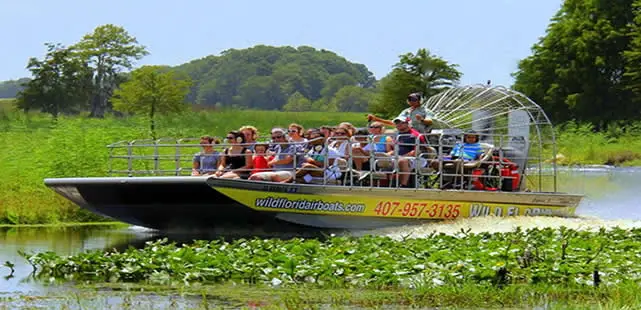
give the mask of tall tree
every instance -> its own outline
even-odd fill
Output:
[[[46,43],[47,53],[42,61],[31,57],[27,67],[34,77],[25,84],[25,88],[18,93],[16,104],[18,108],[27,111],[33,109],[37,109],[50,114],[55,118],[61,113],[73,113],[86,106],[91,85],[91,71],[87,64],[80,59],[73,57],[70,49],[58,44]]]
[[[178,113],[187,110],[190,106],[184,102],[191,86],[191,80],[189,77],[177,76],[176,72],[163,70],[162,66],[144,66],[133,71],[130,80],[121,84],[120,88],[115,91],[111,100],[116,111],[147,115],[149,119],[151,138],[156,139],[155,126],[155,115],[162,114]]]
[[[629,37],[631,41],[630,46],[623,54],[625,62],[624,79],[626,90],[630,91],[631,95],[628,102],[624,105],[622,113],[630,117],[630,119],[641,119],[641,0],[635,0],[632,5],[631,11],[634,12],[633,21],[629,24],[630,28]]]
[[[627,89],[623,76],[626,69],[625,51],[630,49],[630,27],[638,10],[632,10],[633,0],[608,1],[604,0],[566,0],[553,18],[544,37],[532,48],[533,54],[520,62],[515,77],[514,88],[528,96],[541,105],[555,121],[566,121],[572,119],[594,123],[597,129],[604,128],[608,123],[616,120],[629,119],[631,106],[631,94]],[[630,59],[634,59],[634,55],[628,55]]]
[[[400,56],[400,60],[394,65],[393,69],[386,77],[382,79],[380,85],[381,89],[376,101],[372,106],[372,112],[385,116],[390,116],[396,114],[401,110],[407,107],[406,99],[408,94],[414,92],[421,92],[425,97],[429,97],[457,84],[463,74],[457,69],[458,65],[450,63],[442,58],[431,53],[426,49],[419,49],[416,54],[411,53],[407,53]]]
[[[103,117],[106,111],[111,108],[109,100],[114,90],[118,85],[118,73],[124,69],[131,69],[135,60],[138,60],[149,54],[146,50],[145,46],[139,44],[136,38],[132,36],[122,27],[109,24],[96,27],[93,32],[85,35],[78,43],[71,47],[77,51],[79,56],[87,60],[94,70],[94,83],[95,87],[91,104],[91,117]]]

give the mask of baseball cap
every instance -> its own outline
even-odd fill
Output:
[[[413,99],[415,100],[419,100],[421,99],[421,95],[418,93],[412,93],[408,95],[407,99],[409,100]]]
[[[409,118],[401,117],[400,116],[393,119],[394,124],[395,123],[400,122],[404,122],[409,123]]]

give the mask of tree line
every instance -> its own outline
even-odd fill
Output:
[[[145,46],[140,43],[122,27],[109,24],[98,27],[81,38],[79,42],[68,47],[60,44],[46,43],[46,56],[42,59],[30,58],[27,66],[33,77],[23,81],[23,88],[17,94],[17,106],[24,111],[36,109],[53,115],[78,113],[89,110],[89,117],[102,117],[107,113],[145,114],[151,116],[160,113],[172,113],[188,109],[188,103],[221,107],[295,111],[361,112],[372,110],[384,115],[392,115],[405,106],[405,97],[410,92],[434,93],[435,87],[456,83],[461,75],[457,67],[424,49],[402,55],[389,76],[378,82],[365,65],[351,62],[333,52],[308,46],[292,47],[279,47],[260,45],[245,49],[229,49],[216,56],[212,55],[177,66],[143,66],[132,71],[135,62],[149,54]],[[158,93],[167,97],[159,98]]]
[[[146,66],[133,70],[134,63],[150,53],[123,28],[115,25],[103,25],[86,35],[77,43],[69,47],[47,43],[47,56],[42,60],[31,58],[27,64],[32,76],[24,85],[17,97],[18,106],[24,110],[37,109],[53,114],[89,111],[90,117],[102,117],[106,113],[141,114],[171,113],[189,108],[189,104],[209,105],[223,107],[295,111],[368,111],[385,116],[393,115],[406,107],[405,98],[409,92],[422,92],[426,97],[458,84],[462,76],[457,65],[423,49],[401,55],[389,74],[378,81],[365,65],[351,62],[333,52],[308,46],[292,47],[278,47],[259,45],[245,49],[229,49],[216,56],[212,55],[177,66]],[[641,0],[604,1],[566,0],[552,19],[545,34],[532,48],[532,54],[519,62],[512,87],[521,92],[543,107],[554,123],[573,121],[593,123],[597,130],[607,129],[610,124],[626,124],[641,119]],[[9,85],[0,84],[0,90],[15,87],[17,81],[10,81]],[[164,93],[165,98],[142,96],[143,93],[152,94]]]
[[[513,74],[515,82],[513,87],[540,104],[555,122],[574,120],[593,124],[597,130],[607,129],[608,125],[620,123],[626,124],[641,119],[641,0],[624,0],[616,1],[596,0],[565,0],[559,10],[551,20],[545,35],[532,48],[532,55],[519,62],[518,71]]]

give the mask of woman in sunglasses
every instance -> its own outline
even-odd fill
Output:
[[[253,158],[251,150],[244,146],[245,142],[245,137],[241,131],[230,131],[226,137],[226,142],[232,145],[225,149],[215,176],[223,178],[236,179],[240,178],[247,179],[253,167]]]

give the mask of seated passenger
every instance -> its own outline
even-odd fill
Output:
[[[339,128],[343,127],[341,128],[347,129],[348,133],[349,133],[349,137],[353,136],[356,131],[356,129],[354,125],[348,122],[343,122],[338,125],[338,129]]]
[[[215,174],[220,160],[220,153],[213,148],[213,144],[218,144],[221,142],[219,140],[207,135],[200,137],[200,144],[202,148],[202,151],[195,154],[193,158],[192,171],[192,176],[207,175]]]
[[[320,139],[323,135],[319,129],[317,128],[311,128],[306,131],[304,136],[308,141],[308,142],[305,148],[305,152],[307,153],[315,146],[311,143],[315,140],[323,140],[325,139]]]
[[[410,175],[410,171],[416,167],[416,136],[412,134],[408,119],[403,117],[398,117],[393,120],[396,126],[397,134],[398,154],[395,154],[395,150],[386,153],[392,157],[398,157],[399,187],[408,187]]]
[[[322,135],[326,138],[328,138],[332,136],[335,129],[335,127],[334,126],[324,125],[320,127],[320,131]]]
[[[258,131],[256,127],[249,125],[245,125],[240,128],[239,131],[244,135],[246,143],[246,147],[252,151],[254,151],[254,145],[256,142],[257,137],[258,139]]]
[[[351,137],[351,133],[348,126],[339,126],[334,132],[332,138],[333,141],[329,142],[328,147],[328,151],[332,152],[340,157],[344,158],[348,158],[351,151],[351,143],[350,139]]]
[[[246,147],[242,145],[245,141],[244,135],[239,131],[230,131],[227,135],[226,140],[231,146],[225,149],[215,176],[223,178],[228,178],[235,179],[240,178],[247,179],[253,165],[252,152]]]
[[[393,147],[393,141],[391,137],[384,135],[384,125],[380,122],[374,122],[370,124],[368,129],[372,142],[362,147],[355,147],[352,149],[354,168],[357,170],[370,170],[370,163],[369,163],[371,152],[374,152],[374,157],[382,157],[389,156],[385,153],[392,151]]]
[[[445,157],[444,159],[462,159],[465,161],[471,161],[479,159],[483,155],[484,151],[482,147],[479,142],[479,135],[473,131],[464,134],[464,143],[457,143],[451,151],[449,157]]]
[[[268,163],[268,165],[273,171],[260,172],[253,174],[248,178],[251,180],[281,182],[283,183],[292,181],[294,176],[294,159],[297,150],[295,145],[288,143],[285,135],[285,131],[281,128],[273,128],[271,132],[272,133],[271,138],[272,138],[275,155]]]
[[[255,174],[255,173],[267,171],[269,169],[268,162],[270,160],[266,153],[268,145],[264,143],[256,143],[254,146],[255,153],[253,156],[253,170],[251,171],[251,175]]]

